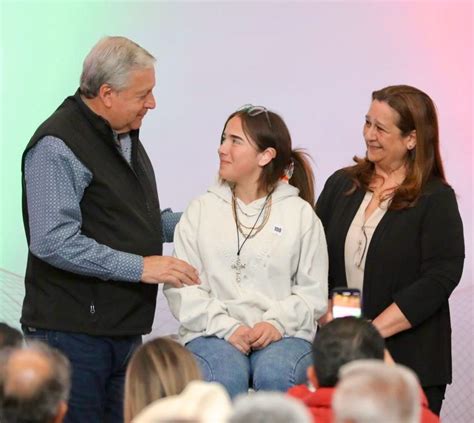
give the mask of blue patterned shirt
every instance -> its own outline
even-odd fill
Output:
[[[83,275],[97,277],[104,280],[115,280],[135,282],[140,281],[143,270],[143,257],[137,255],[116,250],[97,242],[81,233],[82,219],[80,203],[85,190],[92,180],[92,174],[61,139],[51,136],[45,136],[27,154],[25,161],[25,175],[30,233],[30,250],[32,254],[51,265],[64,270]],[[173,213],[169,208],[162,212],[163,242],[172,242],[175,224],[179,221],[181,213]],[[117,147],[130,165],[131,159],[131,137],[127,134],[116,137]]]

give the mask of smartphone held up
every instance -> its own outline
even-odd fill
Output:
[[[361,293],[359,289],[353,288],[335,288],[331,291],[332,303],[332,313],[334,318],[346,317],[349,316],[360,317],[362,316],[361,297]]]

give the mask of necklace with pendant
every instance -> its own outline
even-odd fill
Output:
[[[232,204],[233,215],[236,224],[237,242],[237,255],[235,263],[230,266],[236,273],[236,282],[241,283],[241,277],[242,269],[245,269],[246,265],[241,262],[240,253],[244,245],[249,238],[253,238],[257,233],[261,231],[268,220],[271,209],[271,197],[273,189],[267,196],[261,209],[254,223],[249,232],[245,234],[242,229],[242,225],[239,220],[237,213],[237,200],[233,191]],[[265,214],[261,224],[256,229],[256,225],[265,209]],[[242,244],[240,244],[240,234],[242,234],[244,238]]]

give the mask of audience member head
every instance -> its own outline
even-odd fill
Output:
[[[0,354],[0,422],[5,423],[58,423],[62,421],[67,411],[67,401],[69,397],[71,372],[69,363],[66,357],[56,350],[51,348],[45,344],[30,341],[27,346],[19,348],[11,348],[3,350]]]
[[[191,381],[180,394],[158,399],[145,408],[133,419],[133,423],[154,423],[158,422],[179,423],[222,423],[227,422],[232,409],[232,404],[227,392],[222,385],[213,382],[195,381]]]
[[[337,386],[332,405],[336,423],[378,423],[382,422],[399,423],[416,423],[420,421],[420,402],[419,383],[413,371],[401,365],[389,365],[379,360],[360,360],[348,364],[342,367],[340,373],[340,381]]]
[[[129,363],[126,376],[125,387],[124,418],[126,422],[130,422],[141,410],[154,401],[161,398],[181,393],[189,382],[201,378],[200,372],[191,352],[178,343],[169,338],[161,337],[147,342],[136,350]]]
[[[264,423],[268,422],[277,423],[311,423],[312,419],[305,406],[299,401],[279,392],[257,392],[250,395],[241,395],[236,399],[233,412],[228,423]]]
[[[22,343],[23,339],[21,332],[14,328],[6,324],[7,323],[0,322],[0,350],[7,347],[20,347]]]
[[[318,330],[313,343],[313,365],[308,370],[308,378],[315,386],[324,387],[334,387],[338,380],[338,373],[340,368],[345,364],[357,359],[384,359],[384,351],[385,345],[384,340],[375,327],[368,321],[360,318],[350,317],[346,317],[333,320]]]

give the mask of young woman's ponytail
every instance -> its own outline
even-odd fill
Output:
[[[310,203],[313,208],[315,204],[314,179],[314,176],[310,162],[311,158],[309,154],[302,149],[296,149],[291,151],[291,156],[293,164],[293,173],[289,179],[289,183],[299,189],[299,196]]]

